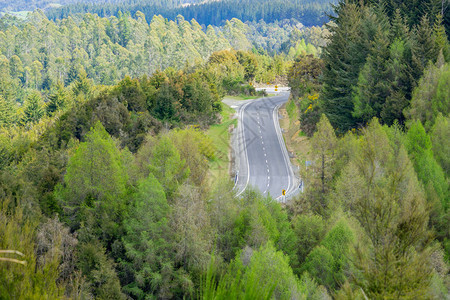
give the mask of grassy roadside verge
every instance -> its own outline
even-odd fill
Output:
[[[289,152],[291,157],[291,161],[294,166],[298,166],[303,169],[307,160],[310,160],[311,154],[311,147],[310,142],[308,138],[300,129],[300,123],[299,118],[298,109],[294,102],[291,99],[286,103],[279,109],[280,115],[282,115],[282,118],[280,118],[280,126],[283,130],[283,135],[287,149]]]
[[[233,118],[236,112],[236,111],[227,105],[222,102],[222,121],[220,124],[212,125],[206,133],[211,139],[217,151],[215,159],[209,162],[210,172],[210,179],[213,184],[219,180],[229,178],[229,172],[230,158],[229,154],[230,150],[230,138],[231,136],[230,129],[237,127],[237,119]]]

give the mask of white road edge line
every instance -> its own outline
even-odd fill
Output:
[[[238,197],[244,192],[248,185],[250,176],[250,172],[249,166],[247,149],[246,144],[244,125],[243,118],[245,111],[245,110],[249,104],[253,103],[254,102],[250,102],[245,104],[240,108],[239,116],[240,120],[237,121],[240,122],[241,126],[240,125],[242,134],[241,136],[243,139],[243,145],[246,159],[247,169],[247,178],[246,183],[243,189],[237,194],[235,195]],[[237,187],[237,183],[236,181],[236,185]]]
[[[281,105],[282,104],[275,106],[274,110],[273,111],[273,119],[279,142],[281,150],[282,150],[283,156],[286,166],[287,169],[289,173],[288,187],[285,191],[289,192],[291,185],[291,181],[294,177],[293,172],[289,159],[286,146],[282,137],[281,128],[279,124],[278,110]]]
[[[281,129],[279,123],[278,111],[281,105],[280,103],[279,105],[275,106],[273,110],[273,120],[277,134],[281,150],[282,150],[284,160],[287,168],[289,172],[288,177],[289,175],[289,181],[287,191],[288,193],[291,186],[291,181],[293,181],[294,175],[291,165],[288,161],[289,161],[288,156],[287,149],[282,138]],[[244,187],[236,196],[240,196],[246,189],[249,183],[250,173],[247,149],[245,141],[245,134],[243,118],[247,106],[257,101],[262,99],[260,98],[248,103],[242,105],[239,109],[239,116],[240,120],[237,120],[242,124],[241,128],[242,135],[245,154],[247,166],[247,178],[246,183]],[[264,194],[267,193],[267,190],[262,193]],[[263,140],[262,142],[263,146],[264,144]],[[237,181],[235,185],[237,187]],[[265,150],[265,147],[262,148]],[[275,199],[279,199],[281,197]],[[270,177],[267,178],[270,179]]]

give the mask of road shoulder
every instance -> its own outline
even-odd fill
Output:
[[[280,122],[286,147],[289,153],[290,160],[297,178],[300,177],[301,171],[305,168],[306,162],[311,160],[311,147],[309,138],[300,130],[300,122],[298,116],[298,109],[293,102],[290,100],[282,105],[279,110],[279,114],[281,115]]]

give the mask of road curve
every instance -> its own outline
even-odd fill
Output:
[[[282,194],[283,189],[289,192],[295,189],[295,179],[279,124],[278,117],[278,110],[280,106],[288,100],[289,93],[281,93],[277,96],[262,98],[250,101],[243,102],[236,107],[238,115],[237,140],[237,144],[235,147],[235,153],[237,172],[236,185],[237,195],[240,195],[247,187],[251,186],[259,190],[265,195],[269,194],[274,198],[279,198]]]

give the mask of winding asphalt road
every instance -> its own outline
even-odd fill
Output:
[[[237,111],[239,119],[237,130],[237,143],[235,151],[236,164],[238,169],[236,186],[237,194],[240,195],[247,187],[251,186],[257,188],[264,194],[268,194],[275,198],[281,198],[283,188],[288,193],[295,189],[295,179],[279,125],[278,112],[279,107],[288,100],[289,92],[283,92],[273,97],[262,98],[233,105]]]

